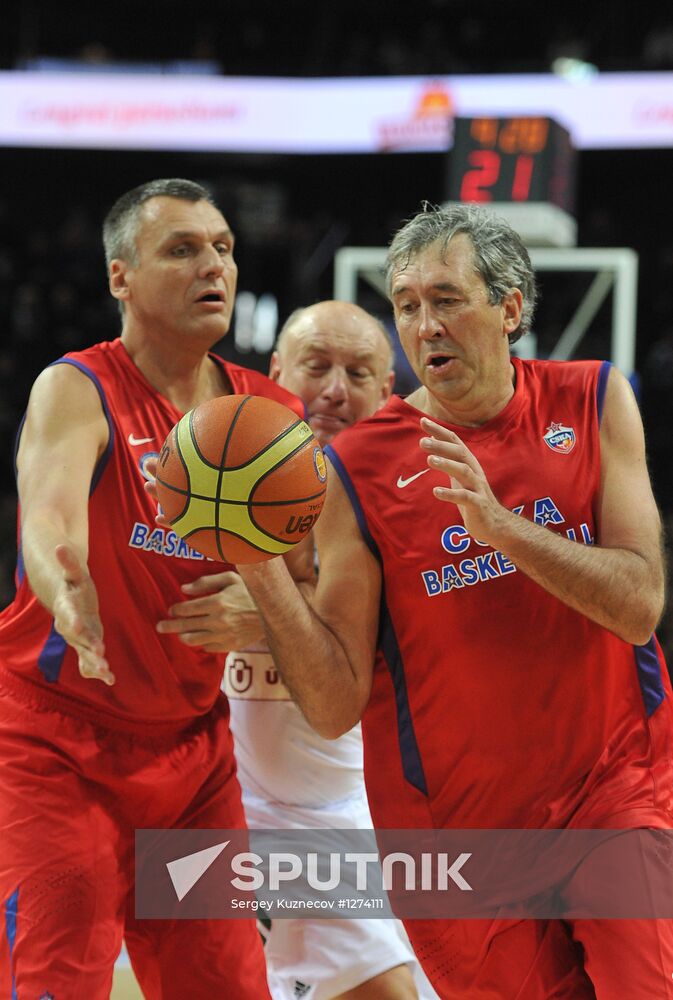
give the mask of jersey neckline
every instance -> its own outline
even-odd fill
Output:
[[[142,384],[143,388],[162,401],[174,414],[174,423],[183,417],[187,411],[182,411],[167,397],[152,385],[141,370],[135,363],[128,352],[120,336],[119,337],[110,343],[111,349],[119,351],[123,364],[135,379]],[[228,366],[224,359],[209,350],[208,356],[222,372],[230,387],[230,393],[234,394],[236,390],[232,383]]]
[[[415,416],[420,421],[421,417],[426,416],[441,426],[451,430],[464,441],[473,441],[482,440],[499,433],[518,415],[523,406],[525,387],[525,367],[521,359],[512,357],[511,361],[514,367],[516,376],[516,382],[513,395],[503,409],[495,416],[478,427],[472,427],[448,422],[419,409],[408,402],[402,396],[392,396],[389,405],[394,409],[408,417]]]

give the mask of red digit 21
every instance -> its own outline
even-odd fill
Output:
[[[490,188],[496,184],[500,174],[501,158],[497,152],[489,150],[479,150],[469,153],[468,160],[473,169],[467,171],[462,180],[460,192],[460,200],[466,202],[488,202],[494,200]],[[529,198],[534,162],[533,156],[520,154],[516,159],[511,195],[513,201],[525,201]]]
[[[488,189],[497,182],[500,171],[500,165],[501,159],[499,154],[490,150],[480,150],[469,153],[468,162],[475,168],[466,172],[461,183],[460,194],[460,200],[466,202],[487,202],[492,200],[492,195]]]

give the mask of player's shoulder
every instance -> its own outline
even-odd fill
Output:
[[[59,373],[55,377],[67,378],[71,377],[80,378],[84,376],[101,390],[101,384],[109,389],[116,384],[135,377],[136,368],[122,344],[121,337],[110,341],[101,341],[81,350],[68,352],[53,361],[45,371]]]
[[[50,391],[64,386],[67,390],[72,385],[79,387],[91,382],[91,375],[97,373],[100,361],[112,353],[111,349],[114,342],[101,342],[81,350],[68,352],[52,361],[38,375],[33,386],[33,394],[43,389]],[[82,376],[88,376],[84,381]]]
[[[235,394],[247,394],[263,396],[281,402],[304,419],[306,415],[306,409],[304,403],[296,396],[262,373],[223,359],[217,358],[218,362],[222,365],[228,377]]]
[[[603,369],[607,372],[611,366],[609,362],[605,362],[598,360],[556,360],[534,359],[515,359],[513,361],[517,373],[522,373],[527,381],[535,381],[549,386],[572,384],[580,384],[595,380],[600,374]]]
[[[592,404],[601,409],[606,387],[612,366],[610,362],[597,360],[569,360],[519,359],[513,358],[516,375],[517,393],[519,399],[526,399],[533,406],[547,408],[552,401],[560,402],[580,408]]]
[[[117,357],[126,353],[122,345],[121,338],[118,337],[109,341],[101,341],[80,350],[67,352],[59,358],[55,360],[52,364],[67,363],[78,365],[79,364],[95,363],[99,360],[111,359]]]

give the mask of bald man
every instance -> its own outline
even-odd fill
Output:
[[[292,391],[304,401],[308,411],[308,420],[321,446],[328,444],[339,431],[361,419],[372,415],[390,396],[394,379],[392,343],[387,332],[380,322],[356,304],[338,301],[324,301],[292,313],[280,333],[270,365],[270,377],[284,386],[293,385]]]
[[[359,726],[334,741],[326,741],[310,728],[283,685],[262,639],[262,626],[240,578],[230,572],[200,579],[188,590],[194,598],[173,609],[175,628],[189,644],[205,644],[209,649],[242,650],[228,653],[223,686],[231,702],[231,721],[248,825],[253,828],[337,828],[370,829],[372,825],[364,789],[361,734]],[[392,343],[387,332],[379,321],[352,302],[327,301],[294,311],[282,328],[270,366],[270,377],[300,397],[307,407],[308,420],[321,446],[329,443],[341,430],[374,413],[390,396],[394,380]],[[432,1000],[436,997],[415,959],[397,920],[279,920],[274,922],[266,943],[268,979],[273,1000],[335,1000]]]

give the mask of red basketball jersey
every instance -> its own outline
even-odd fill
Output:
[[[366,779],[373,818],[378,827],[562,827],[573,821],[594,788],[605,787],[609,799],[623,778],[610,781],[627,760],[631,782],[657,810],[670,808],[670,781],[653,790],[657,760],[671,768],[670,683],[656,639],[637,649],[561,602],[517,569],[504,554],[468,535],[457,507],[432,496],[432,486],[446,484],[446,476],[429,469],[419,445],[421,412],[395,396],[382,411],[340,435],[327,451],[348,490],[364,537],[382,564],[383,590],[379,643],[372,693],[363,721]],[[496,497],[509,509],[581,544],[593,544],[600,478],[600,413],[610,365],[597,362],[515,362],[516,386],[513,398],[500,414],[479,428],[452,427],[480,461]],[[628,798],[616,793],[606,812],[620,813],[628,826]],[[663,746],[655,751],[651,731],[656,716]]]
[[[232,567],[205,559],[171,531],[156,526],[156,504],[144,490],[146,461],[157,455],[163,441],[182,413],[149,384],[127,353],[120,339],[63,356],[57,363],[72,364],[95,383],[109,425],[109,444],[93,475],[89,505],[89,569],[98,591],[107,657],[117,682],[111,687],[79,675],[76,655],[55,630],[52,617],[33,595],[23,571],[20,550],[15,601],[0,615],[0,680],[8,686],[31,686],[33,694],[55,706],[98,718],[113,727],[175,728],[210,709],[218,696],[224,657],[184,645],[177,636],[157,634],[155,624],[166,616],[170,605],[184,599],[180,586],[203,575]],[[304,417],[303,403],[263,375],[212,356],[225,372],[234,393],[263,395],[280,401]]]

